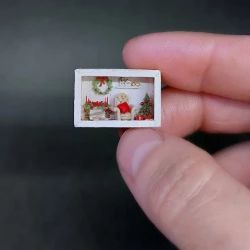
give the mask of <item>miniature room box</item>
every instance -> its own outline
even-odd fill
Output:
[[[75,127],[159,127],[161,124],[161,78],[160,71],[156,70],[121,69],[120,69],[75,69],[75,89],[74,112],[74,123]]]

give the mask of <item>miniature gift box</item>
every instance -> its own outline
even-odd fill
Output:
[[[156,70],[121,69],[120,69],[75,69],[75,89],[74,112],[74,123],[75,127],[159,127],[161,124],[161,78],[160,71]]]

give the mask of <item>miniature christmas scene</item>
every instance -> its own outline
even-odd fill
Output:
[[[136,70],[124,69],[110,70],[98,69],[94,70],[88,69],[79,69],[75,71],[75,126],[78,127],[156,127],[160,126],[160,93],[161,89],[160,76],[160,72],[156,70]]]

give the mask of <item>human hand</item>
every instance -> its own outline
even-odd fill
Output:
[[[170,88],[162,91],[162,127],[158,129],[139,129],[127,130],[123,135],[120,141],[117,152],[118,163],[123,177],[135,198],[146,214],[165,236],[181,249],[188,250],[200,249],[204,250],[211,249],[243,250],[250,249],[250,188],[250,143],[242,143],[221,151],[212,156],[201,149],[181,138],[197,130],[201,130],[206,132],[235,133],[250,132],[250,36],[232,36],[197,33],[174,32],[146,35],[130,40],[126,45],[123,52],[125,63],[131,68],[159,69],[162,73],[163,81],[167,83]]]

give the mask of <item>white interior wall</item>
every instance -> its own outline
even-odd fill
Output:
[[[141,85],[140,87],[136,89],[132,88],[119,88],[118,84],[119,78],[117,77],[109,77],[112,79],[112,83],[113,87],[111,91],[108,95],[97,95],[92,89],[92,81],[96,78],[94,77],[83,77],[82,80],[82,105],[83,103],[84,105],[86,96],[92,101],[104,101],[105,97],[108,97],[109,101],[109,104],[113,106],[114,104],[114,99],[117,94],[122,93],[126,93],[129,97],[129,104],[134,106],[135,108],[139,109],[140,107],[140,103],[143,99],[146,93],[148,93],[151,98],[153,98],[154,91],[153,78],[130,78],[128,79],[132,81],[134,80],[138,81],[142,84]]]

